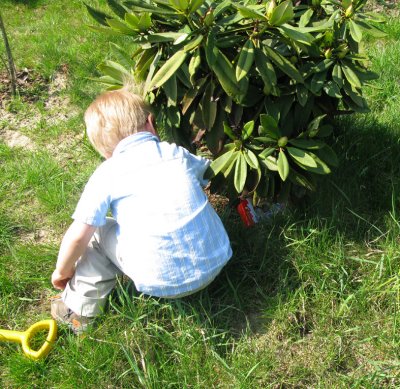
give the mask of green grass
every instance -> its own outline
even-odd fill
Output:
[[[332,142],[341,162],[331,175],[320,180],[319,190],[294,210],[254,229],[244,229],[235,211],[226,211],[224,221],[232,242],[234,257],[220,275],[206,290],[178,301],[131,296],[129,284],[124,280],[110,298],[110,307],[85,338],[77,338],[61,327],[56,346],[47,359],[35,363],[26,359],[16,344],[0,343],[0,387],[9,388],[141,388],[356,388],[399,387],[400,229],[400,134],[398,120],[400,43],[400,21],[393,16],[386,26],[388,37],[368,46],[372,67],[381,78],[365,91],[372,110],[369,114],[347,117],[339,120]],[[7,25],[18,68],[35,69],[42,78],[51,82],[66,64],[68,85],[56,95],[67,103],[46,107],[49,96],[46,88],[31,92],[39,99],[28,103],[23,96],[8,106],[7,116],[0,119],[0,132],[12,130],[28,136],[35,148],[12,148],[0,140],[0,328],[25,330],[36,321],[49,317],[49,296],[54,295],[50,280],[61,237],[87,178],[100,160],[83,136],[82,113],[100,87],[88,79],[96,74],[96,66],[108,53],[107,37],[92,33],[85,28],[88,20],[80,1],[3,1],[1,11]],[[91,1],[91,5],[105,7],[105,1]]]

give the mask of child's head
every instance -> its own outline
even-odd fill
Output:
[[[120,141],[128,136],[140,131],[149,130],[153,127],[150,108],[141,97],[128,91],[126,87],[121,89],[106,92],[97,97],[88,108],[85,113],[84,118],[89,139],[97,151],[104,157],[109,158]]]

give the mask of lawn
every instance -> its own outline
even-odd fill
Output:
[[[347,116],[338,120],[332,142],[341,162],[331,175],[320,180],[318,190],[284,214],[251,229],[245,229],[234,209],[218,209],[231,238],[234,255],[228,266],[205,291],[173,302],[131,294],[130,283],[123,279],[110,300],[109,309],[85,337],[78,338],[61,326],[55,347],[47,359],[36,362],[26,359],[17,344],[0,343],[0,388],[325,388],[400,387],[400,129],[399,124],[400,80],[400,6],[393,1],[370,1],[370,6],[387,15],[386,38],[365,43],[371,59],[371,67],[381,77],[365,91],[371,110],[368,114]],[[24,330],[39,320],[49,318],[49,298],[56,293],[50,282],[59,244],[86,180],[101,160],[90,146],[84,134],[82,113],[102,87],[90,79],[98,75],[96,67],[109,53],[109,39],[123,46],[129,43],[123,38],[103,36],[88,30],[89,19],[82,2],[77,0],[1,0],[0,10],[7,28],[17,67],[21,93],[17,99],[8,98],[5,68],[0,61],[0,247],[0,328]],[[94,7],[106,9],[106,0],[86,1]],[[5,53],[0,40],[0,56]]]

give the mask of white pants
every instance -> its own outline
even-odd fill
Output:
[[[74,312],[82,316],[92,317],[101,313],[106,303],[108,295],[114,287],[116,283],[117,276],[122,274],[121,265],[121,261],[118,255],[118,251],[116,233],[117,222],[111,218],[107,218],[106,224],[98,228],[92,238],[86,251],[77,262],[74,276],[67,285],[62,295],[64,303]]]
[[[124,270],[123,260],[119,254],[116,232],[117,224],[115,220],[111,218],[107,218],[106,224],[98,228],[92,238],[85,253],[77,262],[74,276],[67,285],[62,295],[63,300],[67,307],[79,315],[89,317],[93,317],[103,312],[109,294],[115,286],[118,275],[124,274]],[[206,287],[211,281],[195,290],[177,295],[171,296],[162,296],[165,298],[177,298],[186,296],[194,293]]]

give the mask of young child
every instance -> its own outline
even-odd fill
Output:
[[[202,177],[209,165],[209,160],[190,154],[186,149],[159,140],[150,109],[140,97],[124,89],[103,93],[87,109],[85,116],[88,137],[95,148],[106,159],[95,171],[87,183],[73,215],[74,220],[62,240],[55,270],[52,275],[52,285],[64,293],[51,301],[51,311],[53,318],[69,325],[76,332],[84,331],[92,318],[102,312],[109,294],[115,285],[117,276],[123,274],[131,278],[139,292],[157,297],[176,298],[191,294],[202,289],[212,282],[232,255],[229,239],[220,219],[210,204],[202,188],[207,183]],[[110,209],[114,218],[106,217]]]

